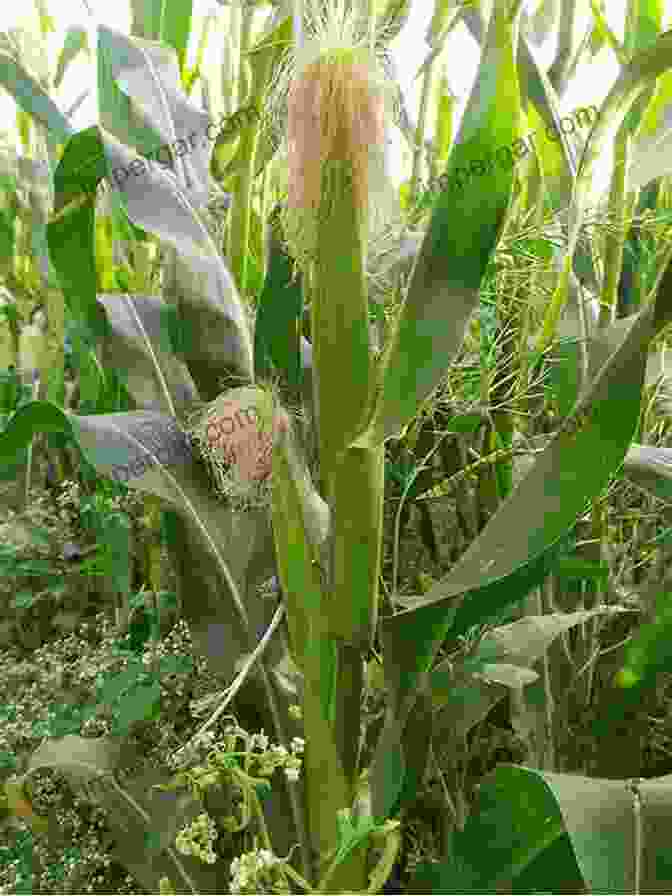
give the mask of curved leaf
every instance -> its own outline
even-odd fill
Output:
[[[160,297],[122,294],[102,295],[98,299],[105,309],[110,323],[111,334],[106,341],[102,357],[103,365],[107,362],[120,371],[120,376],[138,408],[163,412],[178,418],[183,409],[199,399],[198,392],[186,366],[174,357],[162,313],[169,308]]]
[[[166,771],[151,769],[115,787],[111,781],[121,764],[122,741],[108,737],[86,738],[75,735],[68,735],[63,738],[46,740],[31,756],[25,777],[40,768],[52,768],[64,774],[74,792],[82,791],[106,810],[106,820],[115,841],[113,856],[132,873],[149,892],[158,892],[158,879],[167,874],[174,880],[186,883],[176,862],[164,850],[172,847],[177,831],[202,811],[202,803],[192,796],[153,789],[155,784],[166,784],[173,776]],[[199,892],[218,893],[215,870],[206,868],[195,857],[179,857],[179,862],[199,888]],[[158,854],[147,850],[146,835],[151,832],[157,836]]]
[[[587,393],[529,471],[447,576],[429,590],[417,608],[386,618],[381,625],[386,654],[396,658],[385,670],[398,716],[404,720],[414,701],[414,693],[423,683],[438,649],[446,636],[455,638],[523,596],[548,575],[567,532],[592,496],[598,495],[623,461],[637,423],[649,341],[670,315],[669,299],[660,292],[654,303],[635,316],[613,326],[621,342],[603,367]],[[615,338],[609,327],[598,339],[605,353]],[[375,800],[385,798],[371,786]],[[381,760],[377,751],[373,766]]]
[[[663,893],[669,890],[672,877],[672,867],[667,859],[668,845],[664,834],[672,816],[672,776],[638,782],[636,794],[632,791],[629,781],[596,779],[575,775],[561,774],[520,767],[496,770],[495,777],[501,781],[510,781],[517,794],[530,788],[535,780],[543,781],[562,815],[562,822],[569,836],[576,859],[589,892],[618,894],[636,892],[636,866],[640,863],[639,891],[649,893]],[[641,829],[638,837],[637,827],[641,822]],[[600,833],[599,839],[594,836],[597,829]],[[638,845],[643,854],[637,855]]]
[[[101,24],[98,33],[98,51],[102,92],[99,100],[101,129],[129,147],[158,161],[166,173],[175,178],[177,185],[196,209],[207,203],[209,188],[209,166],[214,141],[206,139],[206,128],[210,122],[207,115],[184,91],[175,52],[159,44],[126,35]],[[171,4],[177,13],[175,19],[181,18],[188,8],[185,4]],[[107,91],[119,97],[115,104],[105,104]],[[161,28],[169,28],[168,13]],[[131,176],[133,182],[143,175]]]
[[[508,664],[518,668],[531,669],[560,634],[598,614],[631,611],[630,608],[603,606],[589,610],[566,614],[556,613],[543,616],[526,617],[508,625],[496,627],[484,636],[474,656],[460,664],[440,663],[432,670],[429,689],[437,715],[435,723],[435,735],[439,743],[443,733],[459,742],[473,726],[483,720],[495,704],[508,695],[505,685],[482,675],[488,664]]]
[[[46,91],[21,63],[4,51],[0,51],[0,84],[15,100],[18,106],[30,116],[39,122],[60,141],[65,142],[75,133],[75,129]]]
[[[420,868],[410,892],[419,892],[422,884],[433,892],[458,893],[515,892],[515,878],[565,833],[561,812],[542,780],[527,775],[526,769],[501,766],[481,781],[477,798],[463,830],[455,831],[451,839],[452,852],[439,866]],[[554,878],[543,883],[550,889],[564,882],[565,875],[576,878],[569,849],[567,867],[554,867]]]
[[[96,302],[97,281],[94,243],[95,197],[97,186],[106,173],[105,158],[97,131],[95,126],[75,135],[68,143],[54,173],[54,212],[46,227],[49,256],[57,275],[70,315],[81,330],[81,337],[91,347],[104,338],[110,328],[103,310]]]
[[[204,470],[194,457],[188,438],[172,418],[153,411],[142,411],[86,416],[65,413],[54,404],[39,401],[26,404],[11,417],[5,431],[0,436],[0,467],[12,462],[36,432],[60,432],[73,436],[86,458],[99,472],[138,490],[159,496],[176,508],[185,522],[193,544],[203,551],[203,562],[213,568],[201,570],[204,576],[214,577],[217,584],[210,589],[201,588],[189,594],[185,613],[188,623],[198,625],[203,638],[209,639],[206,649],[212,663],[216,659],[219,673],[234,676],[239,656],[250,651],[273,616],[274,604],[259,601],[254,589],[256,583],[274,573],[271,533],[267,511],[241,513],[233,510],[217,498]],[[213,603],[212,595],[219,598]]]
[[[392,337],[382,360],[381,383],[372,417],[369,439],[376,441],[397,435],[416,414],[420,405],[440,383],[450,362],[462,343],[467,322],[477,303],[480,284],[498,239],[509,201],[513,178],[513,153],[506,165],[494,164],[493,152],[501,146],[512,146],[521,135],[519,85],[513,57],[510,25],[502,8],[497,4],[492,18],[476,81],[462,120],[461,129],[449,158],[448,177],[452,188],[439,194]],[[476,179],[463,189],[463,179],[470,165],[487,169],[487,176]],[[462,224],[458,229],[454,225],[456,215]]]

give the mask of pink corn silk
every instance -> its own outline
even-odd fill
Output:
[[[371,90],[368,66],[363,63],[336,63],[322,64],[318,63],[308,67],[301,77],[292,82],[288,96],[288,204],[291,209],[316,208],[319,203],[321,182],[321,164],[327,158],[353,162],[356,195],[359,201],[367,195],[368,149],[370,144],[385,145],[384,97]],[[323,97],[325,102],[323,115]]]
[[[235,467],[240,478],[244,481],[261,481],[271,474],[272,462],[273,434],[262,430],[258,422],[252,418],[253,414],[248,414],[237,401],[223,402],[218,411],[217,416],[208,422],[206,430],[209,447],[223,452],[225,462]],[[275,426],[276,432],[287,428],[288,420],[286,413],[281,411],[276,418]],[[232,425],[233,431],[229,431]]]

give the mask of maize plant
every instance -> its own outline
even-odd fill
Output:
[[[76,443],[97,472],[153,496],[172,511],[174,560],[181,580],[183,612],[197,649],[231,687],[207,725],[214,724],[234,695],[257,708],[284,754],[296,738],[306,740],[302,766],[262,808],[263,772],[200,769],[204,788],[228,773],[243,796],[244,820],[226,816],[232,833],[257,816],[262,844],[232,863],[230,893],[254,886],[253,867],[276,892],[373,893],[381,891],[400,851],[402,821],[433,769],[438,739],[452,751],[498,700],[509,695],[512,724],[529,750],[530,765],[497,769],[467,815],[446,796],[455,831],[440,865],[426,873],[439,892],[502,892],[538,857],[565,846],[590,891],[640,892],[670,884],[670,871],[658,859],[672,807],[669,779],[633,782],[568,774],[556,767],[552,751],[553,683],[545,655],[553,640],[631,608],[611,602],[560,614],[534,596],[558,569],[571,531],[589,505],[599,531],[599,497],[620,469],[653,493],[666,494],[670,452],[636,442],[648,364],[672,319],[672,250],[662,229],[653,273],[632,290],[626,314],[618,295],[626,237],[640,191],[658,177],[660,206],[669,192],[662,142],[672,66],[672,32],[662,30],[661,3],[630,4],[623,47],[593,3],[590,37],[578,50],[572,43],[573,4],[507,2],[451,4],[438,0],[430,26],[419,121],[411,128],[386,50],[410,11],[408,2],[363,8],[340,1],[275,8],[262,34],[253,39],[252,11],[235,6],[225,88],[185,62],[192,3],[157,5],[133,0],[133,36],[99,25],[97,52],[99,123],[76,134],[42,83],[2,43],[0,78],[29,118],[51,135],[53,204],[45,236],[87,387],[100,395],[117,376],[135,408],[79,415],[50,400],[27,402],[12,415],[0,437],[0,461],[12,465],[36,432],[62,433]],[[481,461],[463,462],[441,485],[448,491],[491,464],[497,476],[479,481],[490,514],[446,574],[413,599],[391,594],[392,613],[381,612],[386,447],[418,434],[418,421],[467,342],[494,254],[528,214],[564,213],[566,241],[557,247],[548,270],[532,279],[523,316],[512,406],[502,377],[480,387],[496,400]],[[611,45],[621,71],[585,134],[570,136],[562,129],[559,102],[580,54]],[[44,743],[28,767],[63,766],[78,782],[107,779],[117,812],[128,803],[150,828],[152,816],[116,782],[110,744],[100,737],[96,745]],[[445,77],[432,104],[431,74],[450,33],[462,21],[481,46],[478,72],[451,146],[451,103]],[[551,354],[563,386],[554,434],[538,439],[522,474],[513,466],[535,405],[528,384]],[[582,243],[597,158],[614,133],[616,150],[607,211],[618,223],[599,246]],[[178,881],[194,892],[224,885],[177,856],[162,838],[142,884],[165,893]],[[384,145],[394,123],[413,146],[413,174],[401,208],[386,171]],[[364,691],[379,648],[387,703],[379,732],[364,731]],[[442,190],[420,196],[425,125],[433,104],[442,118],[430,171]],[[180,834],[178,851],[216,863],[213,826],[202,812],[187,830],[208,842],[197,850]],[[529,47],[555,28],[557,7],[564,9],[556,64],[546,74]],[[393,280],[403,293],[382,330],[371,319],[372,299]],[[401,480],[422,501],[434,492],[416,471]],[[275,574],[281,587],[279,607],[260,597],[260,585]],[[474,415],[455,413],[446,429],[455,436],[474,429]],[[504,612],[523,606],[523,618],[472,637]],[[646,651],[637,650],[622,684],[639,680]],[[212,202],[227,205],[225,252]],[[31,816],[24,792],[13,782],[13,803]],[[662,642],[665,618],[646,634],[646,644]],[[150,275],[157,248],[163,268],[159,284]],[[603,840],[599,851],[589,845],[592,823]],[[552,284],[547,303],[538,300],[544,277]],[[73,34],[59,72],[80,44]],[[189,94],[200,78],[204,109]],[[556,337],[569,333],[574,342],[563,353]],[[469,648],[456,662],[447,658],[459,643]]]

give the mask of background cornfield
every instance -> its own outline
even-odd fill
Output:
[[[429,30],[418,121],[411,120],[388,53],[417,0],[222,4],[205,19],[195,66],[187,65],[193,0],[131,0],[131,34],[100,25],[93,48],[83,28],[70,27],[53,71],[43,50],[59,10],[34,0],[38,27],[0,32],[0,85],[13,97],[23,152],[0,150],[0,880],[2,893],[670,893],[672,889],[672,611],[669,563],[672,545],[672,394],[667,350],[672,319],[672,155],[672,37],[663,0],[628,0],[623,41],[608,26],[604,0],[593,0],[586,34],[576,36],[577,0],[437,0]],[[313,159],[295,88],[310,76],[353,118]],[[409,178],[395,190],[357,129],[375,103],[381,97],[382,128],[398,128],[413,155]],[[573,72],[607,46],[620,70],[603,104],[558,113]],[[99,124],[77,132],[59,98],[70,64],[83,53],[96,62]],[[444,47],[461,22],[480,45],[480,66],[459,126],[445,70],[461,64]],[[319,214],[301,218],[293,199],[309,162],[318,177]],[[226,437],[232,407],[247,415],[248,429],[273,419],[272,435]],[[595,163],[611,141],[614,159],[606,193],[594,189]],[[543,69],[533,49],[557,32],[556,58]],[[313,109],[322,139],[337,116],[325,101]],[[354,58],[365,60],[356,92],[346,76]],[[203,63],[210,40],[222,41],[218,65]],[[367,194],[355,176],[360,155],[370,167]],[[242,442],[257,466],[236,468]],[[251,487],[242,469],[269,470]]]

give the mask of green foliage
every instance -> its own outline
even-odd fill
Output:
[[[255,375],[260,378],[270,377],[274,372],[290,390],[296,391],[300,385],[302,372],[300,351],[301,323],[303,315],[303,296],[300,277],[294,275],[292,260],[280,243],[276,227],[280,209],[274,209],[269,222],[269,239],[271,243],[266,277],[259,297],[255,327]]]

